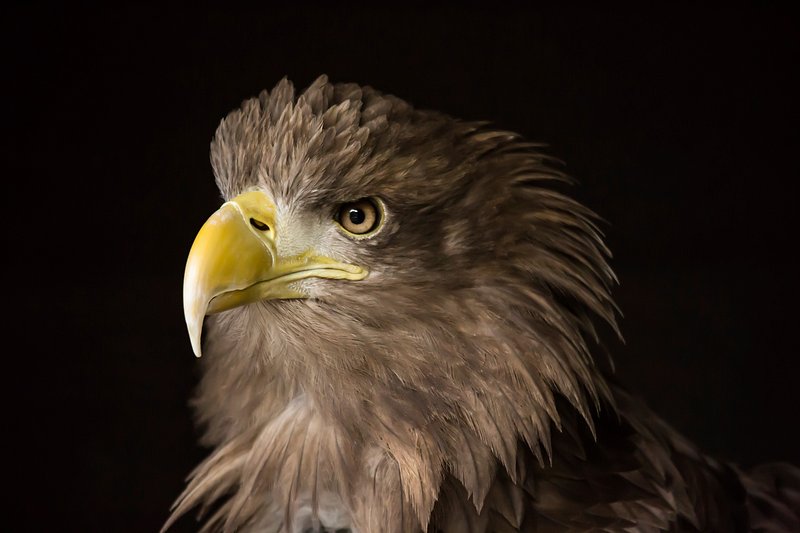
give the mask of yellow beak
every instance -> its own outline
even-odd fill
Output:
[[[291,257],[280,257],[276,245],[276,209],[270,198],[264,192],[256,191],[243,194],[226,203],[206,221],[196,237],[188,257],[184,277],[183,296],[185,317],[193,350],[197,357],[201,357],[201,336],[204,316],[265,299],[304,298],[308,296],[289,285],[293,282],[310,277],[355,280],[363,279],[369,273],[359,266],[342,263],[326,257],[313,254],[310,250]]]

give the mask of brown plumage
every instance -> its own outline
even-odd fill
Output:
[[[799,528],[800,476],[792,467],[764,469],[750,475],[707,457],[610,381],[589,353],[596,336],[592,319],[617,327],[610,288],[616,281],[593,213],[556,189],[570,179],[552,167],[537,145],[483,123],[457,121],[440,113],[416,110],[400,99],[352,84],[332,85],[322,76],[298,97],[288,80],[246,102],[221,123],[210,150],[218,187],[226,201],[250,189],[265,192],[292,225],[327,230],[342,203],[372,196],[385,204],[384,226],[370,239],[352,239],[340,233],[301,232],[309,242],[323,242],[332,257],[368,268],[370,274],[361,281],[309,279],[300,284],[309,298],[259,301],[207,317],[203,357],[204,373],[194,404],[212,453],[193,473],[166,527],[194,506],[210,512],[204,517],[206,531],[313,531],[346,528],[357,532],[672,531],[775,531]]]

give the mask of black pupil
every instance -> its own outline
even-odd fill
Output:
[[[358,225],[362,224],[366,220],[366,215],[363,210],[355,208],[351,208],[348,213],[349,219],[353,224]]]

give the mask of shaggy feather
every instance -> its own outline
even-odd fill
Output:
[[[458,121],[437,112],[416,110],[398,98],[352,84],[332,85],[323,75],[299,96],[288,79],[248,101],[221,122],[211,146],[211,161],[219,189],[226,200],[253,188],[269,193],[281,211],[304,220],[330,221],[339,203],[376,196],[386,205],[385,225],[373,238],[354,242],[337,233],[328,244],[333,257],[367,267],[371,275],[359,283],[325,280],[308,300],[264,301],[207,318],[203,377],[194,403],[206,444],[216,449],[193,473],[165,528],[190,509],[223,501],[205,526],[208,531],[314,531],[339,527],[361,532],[740,530],[748,520],[740,475],[705,457],[620,389],[613,388],[593,361],[587,340],[596,340],[595,318],[619,332],[610,288],[616,283],[595,214],[552,187],[571,182],[536,145],[485,123]],[[762,481],[761,499],[783,497]]]

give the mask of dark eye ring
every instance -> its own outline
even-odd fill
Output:
[[[348,233],[358,236],[363,236],[373,232],[379,227],[382,220],[382,211],[375,200],[368,198],[364,198],[356,201],[345,203],[340,206],[336,216],[336,220],[341,227]]]

